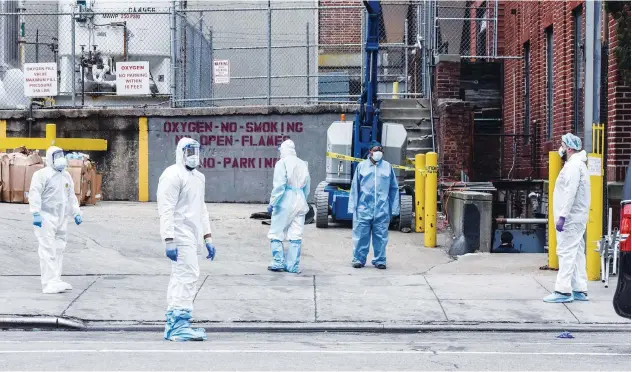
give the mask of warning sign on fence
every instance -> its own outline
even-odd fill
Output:
[[[230,60],[213,60],[213,68],[214,84],[230,84]]]
[[[147,61],[136,61],[132,62],[116,62],[116,69],[117,74],[116,81],[116,94],[125,96],[140,95],[146,95],[150,94],[150,84],[149,77],[150,73],[149,69],[149,65]]]
[[[24,63],[24,93],[26,97],[44,97],[57,96],[58,92],[57,67],[57,64],[53,62],[54,63]]]

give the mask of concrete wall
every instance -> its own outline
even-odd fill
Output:
[[[299,157],[308,162],[312,181],[312,192],[325,175],[326,131],[331,122],[338,119],[341,113],[352,114],[356,105],[315,105],[311,106],[265,106],[192,109],[133,109],[35,110],[34,115],[35,121],[31,129],[31,137],[45,137],[45,123],[57,123],[57,137],[62,138],[100,138],[108,140],[108,152],[87,152],[97,163],[98,170],[104,173],[103,184],[103,200],[138,200],[138,117],[148,117],[149,146],[149,199],[155,201],[158,180],[163,170],[174,162],[176,143],[181,136],[189,136],[201,142],[203,163],[200,170],[206,175],[207,183],[206,195],[209,202],[266,202],[269,198],[274,166],[278,157],[277,147],[287,137],[295,141]],[[2,110],[0,114],[0,120],[7,120],[7,137],[28,137],[27,112]]]

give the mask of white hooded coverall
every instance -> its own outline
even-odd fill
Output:
[[[52,146],[46,151],[46,166],[33,174],[28,196],[31,214],[40,213],[42,220],[42,227],[34,226],[34,231],[39,243],[38,252],[40,260],[41,282],[43,290],[49,285],[63,283],[61,279],[63,255],[67,241],[67,216],[73,217],[80,214],[79,202],[76,197],[72,177],[66,170],[60,171],[55,170],[53,166],[53,153],[63,150],[58,147]]]
[[[286,140],[280,145],[280,159],[275,166],[272,191],[269,204],[273,206],[274,210],[271,217],[271,226],[268,235],[270,240],[283,242],[286,238],[291,241],[298,241],[302,240],[305,216],[309,210],[307,199],[310,189],[310,177],[307,164],[296,156],[294,141]]]
[[[586,256],[585,251],[586,246],[584,236],[588,219],[590,200],[590,181],[586,164],[587,158],[585,150],[572,155],[565,163],[555,183],[553,199],[553,206],[554,220],[558,221],[561,216],[566,217],[562,232],[556,231],[557,248],[556,252],[559,260],[559,269],[555,286],[555,291],[560,293],[587,292]]]
[[[199,249],[204,243],[204,236],[211,234],[209,215],[205,203],[205,176],[197,170],[190,171],[185,167],[183,151],[184,147],[196,141],[189,138],[184,138],[179,141],[176,150],[176,163],[167,168],[160,177],[157,192],[157,203],[160,220],[160,232],[163,243],[168,238],[172,238],[178,249],[177,261],[172,261],[172,270],[167,295],[168,311],[177,309],[192,311],[196,288],[196,284],[200,273],[197,255]]]

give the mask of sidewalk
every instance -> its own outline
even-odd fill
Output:
[[[453,262],[441,249],[422,248],[423,235],[392,232],[388,250],[388,270],[382,271],[369,266],[358,270],[350,267],[350,229],[343,227],[317,231],[314,225],[307,225],[301,275],[266,272],[269,256],[265,226],[247,216],[263,207],[250,205],[209,205],[218,255],[214,263],[201,259],[200,287],[195,302],[194,317],[197,322],[241,327],[245,324],[310,325],[354,324],[376,326],[388,326],[477,324],[602,325],[629,325],[630,321],[616,315],[611,304],[616,278],[607,289],[599,282],[589,282],[590,302],[565,304],[545,304],[541,299],[553,289],[555,272],[540,272],[537,268],[546,262],[546,255],[470,255]],[[80,320],[88,327],[159,324],[164,321],[169,265],[157,235],[158,225],[154,204],[104,203],[100,206],[85,209],[85,224],[71,229],[64,271],[66,280],[74,286],[74,291],[56,295],[41,294],[36,245],[25,206],[0,205],[11,216],[2,220],[6,226],[0,233],[0,317],[31,316],[49,316]]]

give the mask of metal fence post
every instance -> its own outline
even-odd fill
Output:
[[[72,106],[75,107],[76,105],[76,50],[75,27],[75,19],[74,6],[72,10],[71,21],[71,49],[72,47],[71,55],[72,77],[72,85],[71,89],[72,93]]]
[[[176,0],[172,0],[171,13],[171,23],[170,27],[171,39],[171,73],[170,90],[171,94],[170,105],[172,108],[176,106],[176,55],[177,57],[176,48]]]
[[[498,0],[495,0],[494,3],[494,53],[494,57],[498,57],[498,20],[499,22],[498,15]]]
[[[404,49],[405,57],[404,64],[405,62],[404,71],[404,75],[405,79],[404,84],[404,98],[407,97],[408,89],[408,80],[409,78],[408,73],[409,55],[408,57],[409,49],[408,45],[409,39],[409,29],[408,31],[409,23],[408,18],[406,18],[404,24]]]
[[[272,17],[271,0],[268,0],[267,19],[268,17],[267,26],[267,35],[268,39],[267,50],[267,61],[268,59],[267,68],[267,79],[268,83],[267,102],[268,105],[271,105],[272,85],[272,81],[271,75],[272,69],[271,65],[272,61]]]
[[[361,13],[361,31],[360,44],[361,44],[360,48],[361,52],[360,71],[360,84],[362,88],[364,87],[364,71],[365,65],[364,67],[365,57],[365,41],[366,35],[365,37],[366,27],[366,10],[362,8]]]
[[[213,31],[211,26],[209,29],[209,42],[211,71],[210,76],[210,81],[211,87],[210,91],[211,101],[211,105],[214,106],[214,99],[213,101],[214,95],[214,64],[213,57],[214,59],[213,50]]]
[[[198,50],[196,54],[198,54],[198,67],[199,65],[198,71],[199,75],[198,82],[198,98],[202,98],[202,59],[203,43],[204,39],[203,34],[203,12],[200,12],[199,29],[199,34],[198,36],[200,41]]]
[[[307,98],[306,103],[309,104],[311,100],[310,97],[310,45],[309,22],[307,22],[306,25],[306,66],[307,72],[306,76],[307,76],[306,80],[307,84],[306,89],[307,94]]]

